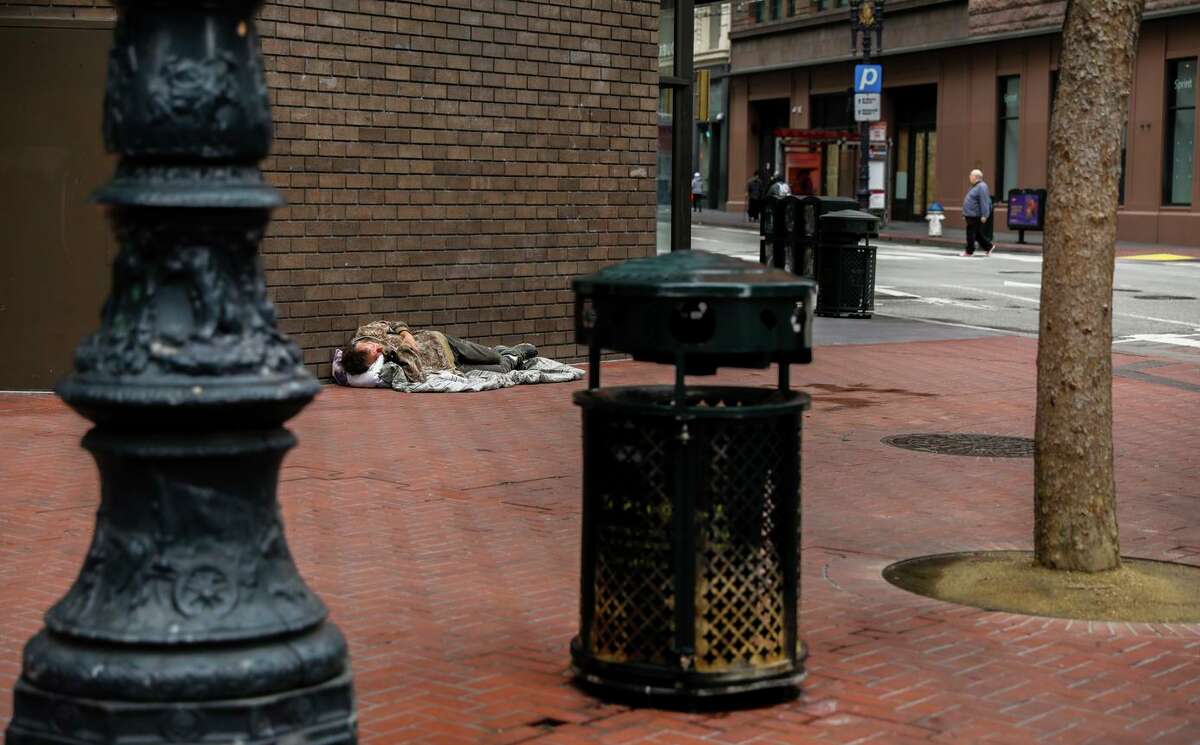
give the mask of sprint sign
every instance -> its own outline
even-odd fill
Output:
[[[882,65],[859,64],[855,66],[854,93],[858,94],[869,93],[881,93],[882,85]]]

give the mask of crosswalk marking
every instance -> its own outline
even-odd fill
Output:
[[[1195,258],[1190,256],[1166,253],[1155,253],[1153,254],[1147,254],[1118,257],[1122,259],[1138,261],[1187,261]]]
[[[877,295],[883,295],[888,297],[903,298],[917,298],[921,296],[896,290],[888,286],[880,286],[876,285],[875,291]]]
[[[1200,348],[1200,334],[1135,334],[1114,340],[1114,344],[1137,342],[1147,342],[1196,348]]]

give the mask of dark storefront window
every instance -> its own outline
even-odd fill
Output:
[[[1168,60],[1166,126],[1166,145],[1164,177],[1164,203],[1170,205],[1191,205],[1194,148],[1195,112],[1196,59]]]
[[[1118,188],[1118,204],[1123,205],[1125,200],[1126,153],[1128,125],[1122,128],[1121,137],[1120,166]]]
[[[994,184],[995,192],[1000,198],[1004,198],[1010,189],[1018,188],[1019,124],[1019,94],[1020,80],[1019,76],[1003,76],[998,80],[998,109],[999,115],[997,133],[997,171]]]
[[[845,93],[818,94],[810,97],[811,114],[810,119],[813,129],[851,129],[854,124],[850,104],[849,94]]]

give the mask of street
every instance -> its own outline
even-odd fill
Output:
[[[959,257],[955,249],[878,243],[874,319],[818,319],[816,332],[818,344],[868,343],[950,338],[967,338],[995,333],[1037,336],[1042,256],[1037,254],[997,251],[991,256]],[[1200,357],[1200,262],[1159,260],[1124,257],[1117,260],[1114,293],[1114,347],[1117,352],[1191,358]],[[693,228],[693,247],[757,261],[759,237],[753,230],[696,224]]]

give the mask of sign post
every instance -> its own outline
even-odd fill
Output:
[[[863,63],[855,65],[853,83],[855,111],[855,119],[859,124],[860,139],[858,199],[861,208],[867,210],[871,207],[870,173],[868,157],[869,124],[880,120],[882,81],[882,66],[870,63],[873,35],[876,49],[882,49],[882,20],[884,0],[849,0],[852,37],[852,54],[861,46]]]

